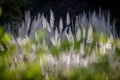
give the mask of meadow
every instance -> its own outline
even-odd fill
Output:
[[[0,27],[0,80],[119,80],[120,78],[120,39],[115,35],[117,34],[115,30],[115,22],[111,22],[110,18],[110,14],[108,12],[107,16],[100,10],[98,15],[96,12],[92,12],[88,15],[87,16],[84,12],[81,14],[76,16],[75,24],[70,26],[71,22],[69,13],[67,13],[66,18],[66,26],[67,27],[63,28],[63,22],[62,18],[60,18],[58,27],[54,25],[55,17],[54,19],[54,14],[51,9],[50,11],[50,20],[48,21],[44,15],[45,14],[39,14],[33,19],[31,19],[29,10],[25,12],[25,18],[21,23],[19,22],[14,22],[10,24],[6,24],[5,23],[4,28]]]

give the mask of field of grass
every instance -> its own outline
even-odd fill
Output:
[[[30,17],[29,12],[26,12],[25,18],[25,22],[24,20],[21,25],[16,25],[19,26],[18,33],[18,37],[13,36],[15,33],[11,31],[8,27],[4,27],[6,28],[8,32],[12,33],[13,35],[4,32],[2,28],[0,28],[0,80],[119,80],[120,78],[120,39],[115,37],[115,32],[111,30],[115,27],[114,24],[110,24],[110,19],[106,20],[102,13],[97,18],[95,13],[91,14],[90,18],[86,20],[86,16],[84,13],[80,16],[77,16],[74,28],[75,31],[73,33],[70,24],[69,26],[70,22],[69,14],[67,14],[66,25],[66,29],[63,29],[63,24],[62,19],[60,19],[59,26],[59,28],[54,28],[54,16],[51,10],[50,23],[49,25],[49,23],[44,16],[39,14],[36,18],[32,21]]]

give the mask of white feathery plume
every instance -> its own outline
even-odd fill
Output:
[[[85,15],[85,11],[83,14],[79,16],[79,22],[82,27],[85,27],[88,23],[88,18],[86,14]]]
[[[30,36],[32,37],[35,36],[37,25],[36,20],[35,18],[31,24],[31,27],[29,35]]]
[[[110,49],[108,50],[112,49],[111,41],[109,39],[108,42],[106,44],[106,49]]]
[[[69,33],[66,32],[66,36],[69,41],[73,42],[74,40],[74,39],[71,29],[69,27]]]
[[[100,47],[99,50],[100,48],[100,53],[103,55],[105,55],[106,49],[104,44],[102,43],[100,43]]]
[[[55,35],[54,35],[56,42],[59,36],[58,29],[56,27],[55,31]]]
[[[99,25],[99,20],[97,16],[96,15],[95,11],[91,14],[89,14],[89,22],[93,25],[91,26],[96,27],[94,28],[98,30],[100,26],[99,27],[100,23]]]
[[[47,24],[46,25],[46,20],[43,14],[42,18],[42,22],[43,28],[46,28]]]
[[[39,13],[36,20],[37,28],[36,26],[36,31],[42,27],[41,24],[42,23],[41,18],[41,14]]]
[[[26,30],[27,33],[30,27],[31,19],[30,15],[30,11],[28,11],[26,12],[25,10],[25,24],[27,32]]]
[[[48,20],[46,23],[47,27],[46,27],[50,34],[52,31],[48,22]]]
[[[86,26],[82,27],[83,31],[83,39],[85,39],[86,35],[86,31],[85,27]]]
[[[76,33],[76,37],[77,41],[80,41],[81,37],[81,32],[80,28],[78,28]]]
[[[50,27],[53,28],[54,26],[54,22],[55,18],[54,17],[54,12],[53,14],[52,10],[50,10]]]
[[[79,16],[76,16],[75,23],[75,30],[80,27],[80,25]]]
[[[25,28],[24,22],[23,21],[20,29],[19,27],[19,31],[20,37],[24,37],[25,34],[26,36],[26,32],[24,28]]]
[[[56,44],[55,40],[53,36],[50,37],[50,41],[51,41],[53,45],[57,45]]]
[[[87,41],[88,43],[92,43],[93,39],[93,30],[91,24],[90,25],[88,29]]]
[[[50,37],[50,39],[53,45],[59,46],[60,44],[60,39],[57,28],[56,27],[54,36]]]
[[[58,32],[58,29],[56,27],[55,34],[55,38],[57,45],[60,45],[60,36]]]
[[[25,39],[19,38],[17,38],[17,43],[21,46],[25,44],[25,43],[29,41],[29,39],[26,35],[24,38]]]
[[[59,23],[59,28],[61,34],[62,32],[63,26],[63,22],[62,18],[60,18]]]
[[[22,33],[22,29],[23,28],[19,27],[18,32],[18,38],[21,37],[23,32]]]
[[[70,16],[68,12],[67,11],[66,23],[66,25],[70,25]]]
[[[82,43],[79,51],[81,55],[84,55],[84,43]]]

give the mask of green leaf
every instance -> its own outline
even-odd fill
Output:
[[[79,51],[80,47],[80,41],[75,41],[74,44],[74,49],[78,51]]]
[[[54,56],[58,57],[60,52],[59,51],[58,47],[52,45],[50,48],[51,54]]]
[[[93,31],[93,41],[95,44],[99,41],[100,37],[100,33],[96,31]]]
[[[46,51],[42,49],[38,49],[38,52],[37,50],[38,57],[43,58],[46,52]]]
[[[104,43],[105,43],[109,40],[108,39],[107,35],[106,35],[102,33],[100,37],[101,39],[100,40]]]
[[[43,29],[39,29],[37,33],[37,39],[39,40],[43,40],[45,36],[45,30]]]
[[[120,56],[120,48],[116,47],[115,48],[115,52],[117,56]]]
[[[13,55],[15,50],[16,50],[16,46],[14,45],[9,45],[9,48],[7,52],[9,55],[7,56],[11,57],[9,56],[13,57],[12,53]]]
[[[4,34],[4,37],[3,35],[2,41],[7,44],[8,43],[10,42],[11,38],[12,37],[8,34]]]
[[[84,49],[86,56],[87,54],[90,55],[91,54],[93,47],[92,49],[92,45],[88,44],[86,44],[84,48],[85,50]]]
[[[70,49],[70,42],[67,40],[63,41],[62,41],[60,45],[60,49],[61,51],[65,51]]]
[[[31,44],[29,40],[27,43],[26,41],[26,44],[24,46],[25,54],[28,54],[29,53],[31,49]]]

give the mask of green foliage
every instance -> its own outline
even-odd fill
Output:
[[[97,45],[96,44],[100,39],[100,34],[102,34],[96,31],[93,31],[93,46]]]
[[[79,51],[80,47],[80,41],[75,41],[74,44],[74,49],[78,51]]]
[[[85,68],[77,68],[75,69],[74,69],[66,71],[65,75],[68,79],[69,80],[79,80],[79,77],[81,79],[84,75],[89,74],[89,71]]]
[[[63,41],[61,41],[60,47],[60,51],[67,51],[65,50],[69,51],[71,43],[70,45],[70,42],[67,40]]]
[[[85,45],[84,52],[85,50],[85,55],[89,55],[92,54],[92,48],[94,48],[92,45],[88,44],[89,45]]]
[[[31,49],[31,45],[30,41],[27,41],[24,46],[24,50],[25,50],[24,54],[26,55],[29,54]]]
[[[120,48],[116,47],[115,46],[115,51],[116,55],[120,57]]]
[[[93,64],[94,67],[93,67],[96,71],[97,72],[101,72],[102,73],[103,72],[108,73],[110,69],[110,65],[109,60],[107,55],[103,55],[105,56],[101,56],[101,59],[100,57],[98,62]]]
[[[64,75],[67,79],[65,80],[106,80],[106,76],[104,76],[104,75],[100,73],[96,73],[95,71],[95,73],[89,68],[74,68],[76,69],[68,70],[64,73]]]
[[[10,45],[11,37],[11,35],[6,33],[5,34],[3,30],[0,26],[0,47],[1,45],[0,51],[0,55],[2,55],[6,53],[11,52],[10,48],[11,49],[13,50],[12,47],[12,45]]]
[[[37,34],[38,36],[37,35],[38,40],[43,40],[45,36],[45,30],[43,29],[39,30],[38,30]]]
[[[18,20],[21,13],[21,9],[26,6],[27,2],[27,0],[0,0],[0,5],[2,9],[2,16],[0,17],[1,21],[1,22],[8,21],[10,22],[12,20],[13,21],[14,20]]]
[[[100,41],[102,41],[104,43],[106,43],[108,39],[107,35],[103,34],[102,33],[100,37]]]
[[[58,57],[60,53],[59,48],[56,46],[52,45],[50,48],[50,51],[53,56]]]
[[[21,72],[20,77],[21,75],[21,80],[40,80],[41,78],[41,69],[39,65],[35,63],[34,63],[31,65],[26,63],[25,65],[26,69],[23,71],[19,71]],[[33,65],[34,65],[34,66],[33,67]]]

